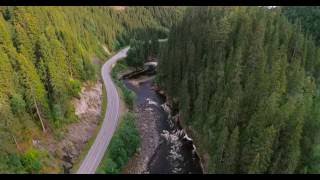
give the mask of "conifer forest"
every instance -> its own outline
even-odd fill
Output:
[[[50,6],[1,6],[0,11],[0,173],[23,173],[66,173],[66,154],[74,159],[71,173],[126,173],[193,173],[226,174],[320,174],[320,6],[277,6],[273,7],[257,6],[102,6],[75,7]],[[77,112],[90,113],[86,108],[90,106],[87,84],[101,84],[101,95],[97,95],[102,103],[94,106],[100,108],[97,120],[91,134],[73,127],[86,128],[91,122],[92,116],[79,116]],[[80,145],[69,134],[75,131],[90,138]],[[67,144],[56,145],[70,137],[73,147]],[[71,156],[69,149],[76,148],[80,153]],[[87,102],[76,107],[76,100]],[[187,149],[186,141],[193,145]]]

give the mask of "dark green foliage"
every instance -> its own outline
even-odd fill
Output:
[[[25,112],[25,110],[26,104],[24,100],[20,94],[14,94],[11,98],[11,104],[12,112],[16,114],[20,114],[24,112]]]
[[[125,164],[127,163],[129,159],[133,156],[140,144],[140,140],[139,133],[135,124],[135,116],[131,113],[127,113],[123,118],[120,124],[109,145],[108,151],[106,154],[106,156],[103,161],[100,170],[97,172],[104,173],[120,173]]]
[[[302,151],[307,153],[302,153],[301,161],[299,167],[301,173],[319,173],[318,167],[320,162],[318,156],[319,152],[319,134],[318,132],[320,127],[319,116],[320,118],[319,109],[319,93],[317,89],[316,97],[314,97],[313,104],[306,109],[308,114],[309,114],[308,121],[305,122],[303,129],[304,133],[302,145]],[[289,7],[281,7],[281,11],[291,22],[296,24],[305,34],[309,34],[309,39],[314,39],[318,47],[320,43],[319,22],[320,8],[317,6],[291,6]],[[316,84],[319,85],[319,49],[317,49],[309,43],[306,44],[304,48],[308,51],[303,55],[306,57],[306,61],[304,62],[307,73],[313,75],[316,81]],[[313,101],[307,99],[307,102]]]
[[[43,158],[43,153],[34,149],[31,149],[29,150],[23,154],[18,154],[20,155],[14,154],[9,154],[3,159],[1,160],[5,160],[7,169],[1,171],[4,171],[2,172],[19,173],[39,173],[43,165],[41,158]]]
[[[272,10],[262,7],[191,7],[186,10],[183,20],[171,29],[167,46],[162,50],[159,65],[158,82],[168,93],[175,103],[179,104],[183,121],[194,130],[197,135],[201,150],[208,152],[210,156],[208,170],[212,173],[293,173],[298,172],[309,173],[314,172],[319,163],[318,153],[319,139],[319,82],[319,50],[310,36],[305,36],[299,25],[291,25],[277,8]]]
[[[96,79],[96,74],[95,70],[96,71],[93,64],[91,63],[87,60],[83,60],[83,63],[84,75],[83,79],[92,80]]]
[[[158,57],[159,53],[159,36],[153,36],[149,37],[145,37],[145,38],[141,40],[131,39],[130,42],[130,48],[127,54],[127,56],[125,60],[127,65],[133,67],[137,69],[143,66],[144,63],[151,58],[153,58]]]
[[[124,83],[117,78],[117,75],[125,69],[127,68],[127,65],[123,63],[125,62],[123,61],[121,61],[116,64],[116,65],[112,70],[112,76],[113,80],[121,90],[123,98],[126,104],[126,106],[130,109],[128,110],[133,110],[134,101],[136,96],[135,97],[135,93],[130,90],[129,89],[125,87]]]
[[[297,23],[298,22],[304,31],[309,33],[313,35],[316,41],[317,45],[320,45],[320,35],[319,31],[320,25],[320,18],[319,20],[320,14],[320,7],[318,6],[284,6],[286,7],[281,7],[281,10],[284,15],[293,23]]]
[[[157,35],[153,35],[149,37],[148,36],[143,38],[142,40],[131,39],[130,42],[130,48],[127,54],[127,56],[125,60],[127,65],[131,67],[134,67],[137,71],[137,69],[142,67],[146,61],[149,61],[155,59],[153,58],[158,58],[159,54],[160,45],[158,39],[161,38]]]
[[[130,48],[127,54],[126,61],[127,65],[130,66],[131,66],[137,69],[139,67],[141,67],[146,59],[144,47],[144,43],[146,42],[139,40],[131,39],[130,42]]]
[[[75,97],[79,97],[79,93],[81,92],[81,82],[77,80],[73,79],[70,79],[69,84],[70,82],[71,91],[71,95]]]
[[[134,101],[136,96],[135,95],[133,92],[124,87],[122,91],[123,92],[124,100],[129,109],[132,110],[133,108]]]
[[[21,159],[21,162],[25,169],[28,173],[39,173],[40,169],[41,171],[42,164],[40,160],[41,156],[39,152],[35,150],[30,150],[24,154]]]
[[[21,161],[21,158],[15,154],[10,154],[8,157],[8,166],[16,170],[12,171],[13,172],[18,173],[18,172],[23,170],[24,169],[23,164]]]
[[[25,170],[25,169],[22,163],[20,155],[14,154],[9,154],[5,157],[2,157],[3,159],[6,163],[6,167],[5,168],[7,169],[1,169],[2,172],[20,173],[28,173]]]
[[[101,170],[99,170],[99,173],[114,174],[116,174],[120,172],[120,170],[118,166],[112,159],[108,158],[105,159],[103,163],[106,164],[107,167],[105,169]]]

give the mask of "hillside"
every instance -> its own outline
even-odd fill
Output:
[[[53,172],[56,167],[51,167],[55,158],[55,154],[49,154],[44,150],[35,149],[32,140],[49,135],[62,136],[60,129],[70,123],[77,121],[71,99],[78,96],[83,82],[90,81],[95,81],[100,78],[100,65],[91,61],[95,56],[103,60],[106,56],[103,46],[107,48],[112,52],[127,44],[131,38],[146,38],[150,35],[166,36],[167,30],[179,13],[173,12],[161,7],[129,7],[122,11],[115,10],[109,7],[0,7],[0,115],[0,143],[0,172],[8,173],[9,172],[24,173]],[[165,13],[173,19],[166,25],[160,16]]]
[[[318,138],[319,120],[319,85],[320,51],[310,36],[305,36],[301,28],[288,22],[278,9],[272,10],[260,7],[196,7],[187,9],[183,21],[170,30],[168,45],[162,53],[159,76],[160,86],[165,89],[172,102],[180,111],[180,117],[185,127],[191,131],[204,161],[207,173],[310,173],[319,172],[318,166],[319,160],[318,156],[319,150]]]

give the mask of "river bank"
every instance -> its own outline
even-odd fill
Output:
[[[156,150],[160,143],[160,139],[157,130],[156,132],[157,126],[157,120],[161,117],[155,111],[155,110],[151,108],[149,103],[144,103],[137,88],[139,88],[141,82],[142,83],[149,79],[147,78],[142,78],[138,79],[125,81],[126,88],[133,90],[136,94],[137,98],[135,101],[134,111],[137,116],[137,122],[136,122],[139,132],[141,139],[141,145],[138,152],[129,162],[124,170],[124,173],[131,174],[137,174],[148,173],[147,169],[148,163],[154,154]],[[145,87],[142,89],[147,89],[151,87]]]
[[[176,116],[172,116],[170,108],[167,105],[165,96],[161,95],[156,91],[156,87],[153,82],[153,77],[147,76],[141,76],[135,79],[124,80],[126,87],[135,92],[137,97],[135,101],[135,111],[138,115],[138,119],[137,122],[142,142],[140,150],[128,164],[123,173],[154,173],[159,174],[182,173],[195,173],[197,174],[202,173],[202,170],[195,146],[192,144],[192,140],[179,125],[175,120]]]
[[[158,86],[156,86],[155,89],[160,95],[166,97],[166,103],[168,107],[168,109],[173,109],[173,113],[172,111],[174,121],[181,130],[182,128],[184,132],[189,136],[192,141],[194,145],[194,150],[197,155],[199,159],[199,163],[201,167],[203,173],[208,173],[208,169],[209,155],[207,151],[201,146],[201,137],[197,136],[197,133],[193,130],[191,126],[187,126],[186,124],[181,117],[180,111],[177,107],[178,105],[174,103],[173,98],[170,98],[165,91]]]

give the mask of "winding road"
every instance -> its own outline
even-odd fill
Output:
[[[97,136],[94,142],[86,156],[76,174],[94,174],[96,171],[103,157],[116,128],[118,123],[119,118],[120,104],[119,105],[120,99],[116,87],[111,78],[111,71],[114,64],[119,60],[127,56],[127,52],[130,47],[127,47],[119,52],[108,60],[102,67],[102,76],[104,84],[106,89],[107,95],[107,111],[104,118],[103,123]]]

